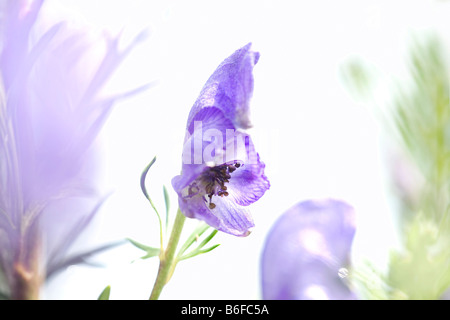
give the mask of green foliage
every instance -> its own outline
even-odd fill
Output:
[[[153,257],[158,256],[160,261],[160,265],[155,283],[150,296],[150,300],[154,300],[158,299],[161,292],[164,287],[171,278],[174,271],[179,261],[194,257],[201,254],[209,252],[218,247],[218,244],[212,246],[205,249],[203,249],[217,233],[217,230],[213,230],[195,249],[186,254],[185,253],[194,243],[198,242],[200,238],[210,227],[206,223],[201,223],[190,235],[180,249],[176,253],[186,217],[183,214],[179,209],[170,231],[170,235],[166,247],[164,244],[164,239],[169,230],[170,199],[169,194],[165,186],[163,186],[163,190],[165,206],[165,228],[164,233],[160,215],[147,190],[145,182],[149,171],[156,161],[156,156],[145,168],[142,173],[140,179],[141,190],[157,215],[159,221],[160,235],[160,248],[151,247],[130,239],[127,240],[136,247],[146,252],[140,259],[147,259]]]
[[[402,204],[400,211],[402,249],[391,253],[388,274],[379,278],[384,285],[377,287],[379,297],[393,299],[439,299],[450,286],[450,220],[449,216],[450,198],[450,96],[449,68],[443,46],[438,38],[431,37],[421,41],[415,41],[411,47],[408,68],[411,80],[398,82],[393,95],[392,103],[388,107],[388,115],[382,120],[387,132],[396,139],[398,150],[407,156],[414,171],[419,173],[423,179],[412,182],[413,186],[408,186],[401,182],[395,172],[391,172],[393,183],[403,187],[396,196]],[[373,79],[368,67],[360,61],[353,61],[344,68],[344,79],[351,92],[359,98],[368,96],[373,87]],[[414,187],[416,192],[411,192],[408,187]],[[366,292],[375,292],[369,288]],[[406,169],[406,161],[402,169]],[[376,106],[380,109],[386,106]]]
[[[181,251],[181,249],[178,255],[178,260],[183,260],[191,258],[196,256],[200,254],[206,253],[211,251],[219,246],[219,244],[217,244],[205,249],[201,249],[217,234],[218,230],[213,230],[197,247],[190,252],[184,255],[184,252],[187,250]],[[190,236],[191,239],[193,234],[197,239],[199,235],[198,235],[194,233]],[[187,248],[186,246],[186,249],[193,243],[192,241]]]
[[[149,171],[156,161],[156,157],[154,157],[150,163],[145,167],[141,175],[140,179],[140,183],[141,189],[144,195],[149,202],[153,209],[157,215],[159,220],[160,226],[162,229],[160,215],[158,211],[148,193],[145,182]]]
[[[348,62],[342,70],[341,76],[343,81],[348,89],[352,94],[356,98],[363,100],[369,97],[371,93],[373,86],[374,76],[365,63],[358,59],[353,59]]]
[[[210,227],[204,223],[200,223],[200,225],[192,232],[183,245],[179,250],[176,258],[176,262],[194,257],[200,254],[206,253],[211,251],[219,246],[219,244],[217,244],[205,249],[203,249],[214,237],[218,231],[214,229],[208,236],[203,239],[201,243],[199,243],[197,247],[188,253],[184,254],[193,244],[198,242],[200,238]],[[146,252],[146,254],[140,258],[144,260],[153,257],[160,256],[161,249],[148,246],[131,239],[126,239],[136,247]]]
[[[409,69],[413,80],[411,86],[405,88],[401,87],[394,102],[393,115],[395,126],[400,134],[402,144],[409,153],[415,164],[425,179],[425,184],[421,193],[423,198],[419,201],[419,207],[413,208],[415,212],[422,211],[429,217],[439,223],[447,213],[447,208],[450,202],[450,190],[448,181],[450,181],[450,116],[448,67],[442,47],[435,37],[422,44],[416,42],[412,48]]]
[[[109,286],[108,286],[102,291],[103,292],[99,295],[98,300],[109,300],[110,298],[111,287]]]
[[[163,187],[163,191],[165,204],[166,212],[166,222],[165,220],[166,228],[166,232],[169,224],[170,202],[170,198],[166,187],[164,185]]]
[[[450,251],[448,245],[450,241],[449,235],[441,233],[433,221],[427,220],[423,214],[417,214],[405,234],[405,251],[392,253],[390,263],[389,281],[394,289],[390,294],[392,299],[398,298],[419,299],[439,299],[450,286],[450,270],[449,266],[450,258]]]
[[[160,254],[160,250],[161,249],[148,246],[147,246],[136,241],[131,239],[127,239],[128,241],[136,247],[146,252],[146,254],[139,259],[146,259],[157,256]]]
[[[355,291],[358,292],[360,299],[377,300],[388,300],[388,292],[390,292],[390,288],[387,281],[386,276],[376,269],[370,261],[364,261],[362,264],[352,268],[351,272],[349,277],[350,283]]]
[[[140,183],[141,189],[144,195],[149,202],[150,204],[157,216],[159,224],[160,238],[160,247],[162,251],[163,245],[163,229],[162,224],[161,217],[148,192],[146,186],[145,182],[149,171],[156,161],[156,155],[152,160],[144,169],[141,175],[140,179]],[[168,220],[168,209],[167,212],[167,219],[165,220]]]
[[[185,242],[182,246],[179,251],[178,256],[181,257],[190,246],[199,239],[200,235],[201,237],[205,231],[209,229],[209,226],[205,223],[200,223],[197,227],[186,240]]]

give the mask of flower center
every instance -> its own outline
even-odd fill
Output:
[[[210,168],[203,173],[199,179],[201,184],[204,188],[207,196],[209,199],[209,208],[213,209],[217,206],[211,201],[213,196],[216,195],[221,197],[230,195],[227,191],[227,186],[224,184],[228,183],[231,178],[231,173],[233,173],[237,168],[241,167],[241,163],[237,162],[233,164],[225,164]]]

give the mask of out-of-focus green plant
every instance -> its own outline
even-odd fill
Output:
[[[449,68],[445,51],[438,37],[430,37],[422,41],[415,41],[411,47],[408,67],[409,79],[397,82],[391,93],[391,104],[380,106],[375,104],[374,111],[381,121],[389,136],[395,137],[393,141],[403,159],[400,164],[392,165],[392,181],[396,188],[396,198],[401,205],[399,209],[399,230],[402,241],[402,249],[391,253],[388,273],[380,278],[385,282],[383,297],[389,299],[439,299],[450,286],[450,220],[449,216],[450,198],[450,133]],[[354,60],[343,67],[344,78],[350,91],[365,102],[375,102],[376,98],[374,74],[368,66],[359,60]],[[381,297],[379,293],[371,295],[368,288],[369,298]]]

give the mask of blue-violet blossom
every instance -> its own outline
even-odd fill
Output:
[[[350,253],[355,230],[355,213],[352,207],[344,202],[331,199],[323,200],[311,200],[298,203],[282,215],[272,228],[268,235],[262,257],[262,288],[263,299],[274,300],[340,300],[355,299],[355,295],[346,284],[347,268],[350,262]]]
[[[253,68],[259,58],[259,53],[252,51],[250,43],[235,52],[220,64],[204,86],[189,114],[187,124],[187,131],[184,143],[182,174],[173,178],[172,184],[179,197],[180,210],[188,217],[202,220],[218,230],[237,236],[247,236],[254,225],[248,206],[261,198],[270,185],[264,173],[265,164],[260,160],[250,136],[243,131],[251,127],[249,112],[249,106],[253,91]]]
[[[103,86],[129,51],[132,45],[123,51],[118,51],[118,40],[107,37],[103,34],[93,41],[91,29],[74,29],[65,22],[50,23],[44,13],[43,0],[11,0],[2,2],[0,50],[0,264],[0,271],[7,283],[7,288],[0,288],[0,292],[14,299],[38,298],[40,285],[51,274],[73,260],[64,260],[69,247],[95,212],[100,199],[93,191],[95,187],[95,166],[98,152],[93,148],[98,135],[116,100],[126,94],[104,97],[99,94]],[[102,48],[100,55],[97,49]]]

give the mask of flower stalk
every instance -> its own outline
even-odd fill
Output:
[[[41,269],[40,259],[41,249],[40,243],[41,243],[38,229],[33,225],[25,232],[23,232],[19,243],[19,251],[13,269],[12,282],[10,286],[11,290],[11,299],[16,300],[38,300],[40,297],[40,290],[41,286],[44,281],[44,275]]]
[[[158,272],[153,289],[150,296],[149,300],[157,300],[159,297],[165,285],[167,284],[171,277],[178,261],[179,260],[175,258],[175,254],[186,218],[180,210],[178,210],[177,213],[172,230],[169,241],[165,250],[162,250],[160,254],[160,263]]]

